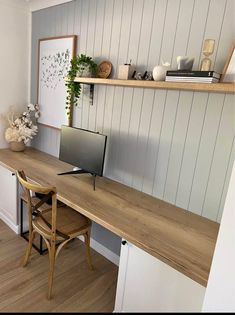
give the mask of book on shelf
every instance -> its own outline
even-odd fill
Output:
[[[166,72],[166,76],[170,77],[187,77],[204,78],[215,78],[220,79],[221,74],[215,71],[204,71],[194,70],[190,71],[186,70],[169,70]]]
[[[210,77],[182,77],[166,76],[166,80],[164,81],[171,82],[183,82],[200,83],[218,83],[219,81],[219,79],[218,78]]]

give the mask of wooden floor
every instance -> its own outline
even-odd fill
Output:
[[[30,264],[25,268],[21,267],[20,264],[27,245],[26,241],[11,231],[0,219],[0,312],[113,312],[114,306],[117,278],[117,267],[99,254],[92,250],[92,255],[94,271],[89,271],[85,258],[85,249],[83,243],[78,240],[74,240],[63,249],[58,258],[56,265],[55,279],[53,289],[53,299],[49,301],[46,298],[48,270],[48,254],[41,256],[33,249]]]

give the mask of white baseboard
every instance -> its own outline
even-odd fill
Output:
[[[116,265],[119,266],[119,261],[120,257],[116,254],[114,253],[110,250],[95,240],[91,238],[91,240],[90,245],[92,249],[93,249],[109,260]],[[81,241],[84,241],[83,235],[78,237]]]
[[[120,257],[116,254],[101,244],[95,240],[91,238],[90,247],[99,253],[113,263],[118,266],[119,266],[119,261]],[[6,223],[16,234],[19,234],[20,232],[20,226],[18,225],[13,224],[3,213],[0,213],[0,219]],[[78,238],[82,241],[84,242],[84,240],[83,236],[79,236]]]
[[[20,229],[19,225],[14,225],[16,224],[12,223],[10,219],[2,213],[0,211],[0,219],[5,223],[17,234],[19,234]]]

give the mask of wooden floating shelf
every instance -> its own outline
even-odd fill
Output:
[[[156,81],[134,80],[107,79],[95,78],[76,77],[74,81],[79,82],[85,84],[92,84],[109,85],[129,87],[146,88],[164,89],[175,90],[179,90],[208,92],[231,93],[235,93],[235,83],[196,83],[176,82]]]

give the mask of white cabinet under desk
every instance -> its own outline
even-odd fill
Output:
[[[17,180],[15,174],[11,171],[4,167],[0,165],[0,218],[7,224],[17,233],[18,233],[18,225],[17,204]]]
[[[115,308],[114,312],[201,312],[206,288],[194,281],[184,275],[146,252],[130,243],[123,240],[121,250],[116,297]]]

